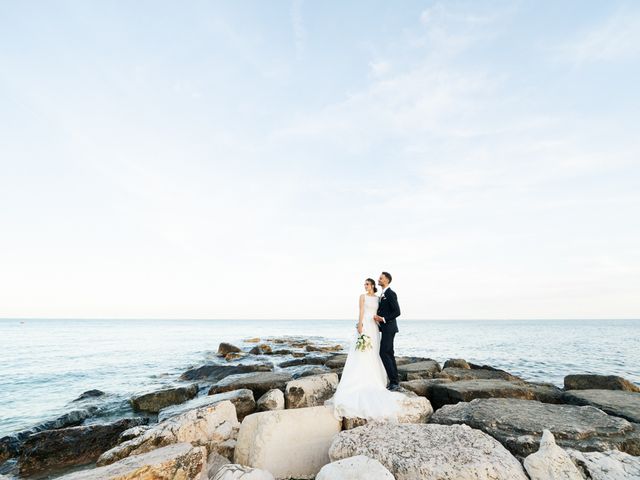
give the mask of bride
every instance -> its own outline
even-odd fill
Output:
[[[378,311],[379,296],[374,295],[377,291],[374,280],[369,277],[364,284],[366,293],[360,296],[359,305],[359,320],[351,342],[349,351],[339,384],[333,397],[326,401],[326,405],[333,407],[335,417],[339,419],[343,417],[357,417],[369,420],[378,420],[397,421],[397,415],[401,408],[401,400],[405,398],[404,394],[387,390],[387,375],[379,355],[380,345],[380,331],[373,317]],[[356,349],[356,342],[360,334],[365,334],[371,338],[371,348],[363,351]]]

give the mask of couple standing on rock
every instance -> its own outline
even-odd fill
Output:
[[[324,403],[333,407],[336,418],[362,418],[368,420],[380,420],[395,421],[401,409],[401,402],[406,396],[400,392],[397,369],[394,353],[394,338],[398,330],[396,319],[401,313],[396,294],[389,286],[393,277],[387,272],[382,272],[377,283],[382,289],[381,296],[376,296],[377,290],[374,279],[369,278],[364,282],[365,292],[359,298],[359,319],[356,332],[353,337],[339,384],[333,397]],[[363,334],[371,338],[371,348],[362,351],[356,348],[358,337]]]

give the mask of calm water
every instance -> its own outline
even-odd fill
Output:
[[[156,388],[171,383],[188,367],[214,358],[219,342],[224,341],[240,344],[243,338],[288,335],[319,337],[347,342],[355,321],[244,321],[194,320],[176,321],[152,320],[28,320],[23,323],[17,320],[0,320],[0,437],[69,411],[69,402],[86,390],[99,389],[108,392],[114,415],[122,414],[122,407],[132,393]],[[396,338],[396,354],[427,356],[442,361],[454,357],[461,357],[473,362],[500,367],[530,380],[549,381],[561,386],[564,374],[584,372],[621,375],[640,385],[640,321],[629,320],[602,321],[400,321],[401,332]]]

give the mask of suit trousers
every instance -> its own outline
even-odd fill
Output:
[[[399,383],[398,374],[394,351],[394,339],[396,332],[394,331],[382,331],[380,347],[380,355],[385,369],[391,385],[398,385]]]

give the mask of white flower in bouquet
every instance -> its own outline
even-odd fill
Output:
[[[357,339],[356,342],[356,350],[363,351],[363,352],[367,350],[372,348],[371,338],[368,335],[364,334],[360,334]]]

